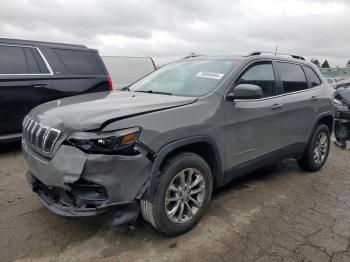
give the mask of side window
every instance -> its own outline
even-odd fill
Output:
[[[50,73],[44,61],[43,60],[43,59],[39,53],[37,49],[31,48],[30,49],[30,50],[34,57],[40,69],[40,72],[44,74]]]
[[[308,86],[306,78],[304,72],[301,67],[300,65],[288,63],[280,62],[276,62],[278,72],[281,80],[284,93],[289,93],[303,90],[308,89]]]
[[[0,74],[36,74],[49,73],[47,68],[44,62],[36,49],[29,47],[5,46],[0,45]]]
[[[305,66],[303,66],[303,68],[304,70],[308,80],[311,85],[311,87],[313,87],[321,85],[322,83],[320,79],[313,69],[309,67]]]
[[[24,48],[25,56],[26,56],[26,60],[28,68],[28,73],[31,74],[40,74],[41,72],[39,67],[37,63],[31,50],[31,48]]]
[[[74,74],[89,74],[104,75],[105,71],[101,60],[96,52],[88,51],[73,50],[63,49],[54,49],[55,52],[66,67],[68,71]]]
[[[276,94],[276,84],[273,67],[271,63],[264,63],[262,64],[258,64],[253,66],[246,71],[239,79],[235,84],[235,85],[242,84],[251,84],[256,85],[261,87],[263,92],[263,97],[268,97],[277,95]]]
[[[20,47],[6,46],[1,46],[0,44],[0,74],[28,74],[28,70],[26,62],[26,58],[25,55],[24,48]]]

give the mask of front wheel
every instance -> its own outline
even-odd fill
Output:
[[[141,201],[142,212],[144,219],[151,223],[158,231],[170,236],[174,236],[185,232],[193,227],[200,219],[205,212],[209,204],[211,197],[213,184],[211,171],[205,160],[198,155],[193,153],[182,153],[167,161],[162,170],[158,182],[155,194],[151,202],[147,197]]]
[[[317,126],[315,131],[309,143],[307,148],[301,158],[298,159],[298,163],[300,167],[304,170],[309,171],[316,171],[320,170],[327,160],[330,148],[330,131],[328,127],[323,124]]]

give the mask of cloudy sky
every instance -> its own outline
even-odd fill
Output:
[[[253,50],[274,50],[277,45],[280,51],[303,55],[308,58],[315,57],[322,62],[326,57],[332,66],[343,66],[350,57],[350,0],[198,0],[126,0],[122,1],[112,0],[12,0],[2,2],[0,10],[0,37],[29,39],[83,44],[98,49],[102,55],[153,56],[159,63],[195,52],[205,54],[246,54]]]

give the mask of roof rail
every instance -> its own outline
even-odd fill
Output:
[[[252,56],[266,54],[272,54],[276,56],[279,55],[285,56],[289,56],[295,59],[303,60],[307,60],[304,57],[296,55],[285,53],[276,52],[266,51],[254,51],[249,54],[245,56]]]
[[[181,59],[186,59],[195,57],[202,56],[201,54],[197,54],[192,52],[193,53],[191,53],[187,56],[186,56]]]
[[[64,47],[69,47],[84,48],[88,48],[84,45],[76,44],[72,44],[58,43],[41,41],[29,40],[16,39],[6,38],[0,38],[0,43],[5,44],[27,45],[49,46]]]

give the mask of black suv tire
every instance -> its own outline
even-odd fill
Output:
[[[327,160],[330,148],[330,131],[327,126],[323,124],[319,124],[316,128],[303,155],[298,160],[298,165],[304,170],[314,172],[320,170]],[[322,156],[318,155],[319,158],[317,158],[316,154],[322,154]],[[320,141],[320,139],[325,139],[324,141]]]
[[[210,202],[212,192],[213,184],[212,174],[210,168],[204,159],[197,154],[186,152],[175,156],[167,160],[161,171],[158,181],[155,194],[151,202],[145,197],[141,202],[141,209],[144,219],[149,222],[160,232],[170,236],[175,236],[183,233],[195,226],[205,212]],[[185,186],[181,187],[181,181],[185,182]],[[173,218],[169,216],[169,213],[173,214]],[[174,213],[170,211],[177,209]],[[166,199],[173,200],[168,202]],[[183,174],[184,180],[181,180]],[[194,204],[197,200],[197,205]],[[193,193],[198,191],[199,193]],[[198,203],[201,203],[198,207]]]

